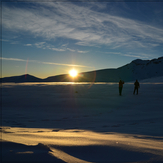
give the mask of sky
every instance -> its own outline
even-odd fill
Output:
[[[73,67],[80,72],[85,72],[95,70],[111,68],[117,68],[129,63],[136,59],[140,59],[147,60],[163,56],[163,1],[156,2],[132,1],[100,1],[96,0],[84,1],[86,0],[76,1],[59,0],[51,1],[50,0],[44,1],[31,0],[25,1],[13,1],[1,1],[2,13],[2,18],[1,22],[2,32],[1,41],[2,43],[1,58],[2,67],[1,76],[4,77],[28,74],[41,78],[63,74],[67,74]]]

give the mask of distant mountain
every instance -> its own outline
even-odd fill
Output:
[[[28,74],[24,74],[26,75],[16,76],[9,77],[1,78],[0,77],[0,82],[5,82],[3,83],[8,82],[13,82],[17,83],[24,82],[40,82],[43,80],[41,79]]]
[[[2,82],[68,82],[72,81],[81,82],[117,82],[121,79],[125,81],[126,82],[133,81],[137,79],[140,80],[157,77],[162,76],[163,76],[163,57],[157,58],[159,59],[145,60],[137,59],[128,64],[125,65],[116,69],[105,69],[87,72],[80,73],[77,78],[72,79],[68,74],[53,76],[49,77],[45,79],[40,79],[30,75],[25,75],[12,77],[2,78],[0,80]]]
[[[125,65],[116,69],[111,69],[99,70],[93,73],[97,74],[96,75],[96,80],[94,81],[103,82],[108,82],[106,81],[112,82],[116,82],[120,80],[121,79],[127,82],[128,81],[132,81],[136,79],[140,80],[149,78],[163,76],[163,57],[159,57],[161,58],[150,60],[145,60],[137,59],[128,64]]]
[[[121,79],[127,82],[130,81],[136,80],[136,79],[140,80],[150,78],[156,77],[163,76],[163,57],[159,57],[161,58],[149,60],[145,60],[137,59],[128,64],[125,65],[116,69],[105,69],[88,72],[84,72],[79,74],[78,78],[74,79],[74,81],[81,82],[117,82]],[[57,76],[52,76],[45,79],[43,79],[47,82],[52,81],[58,82],[59,81],[72,81],[72,78],[69,77],[69,75],[61,75]]]

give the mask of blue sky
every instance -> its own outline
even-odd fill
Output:
[[[33,1],[31,0],[27,2],[21,2],[17,1],[11,2],[2,2],[2,54],[1,58],[2,62],[2,77],[20,75],[27,73],[42,78],[62,74],[67,74],[70,69],[75,68],[80,72],[84,72],[94,70],[110,68],[117,68],[126,64],[138,58],[147,60],[163,56],[163,2],[131,2],[123,1],[119,2],[107,1],[100,2],[96,1],[79,1],[81,2],[67,1],[62,2],[56,1]]]

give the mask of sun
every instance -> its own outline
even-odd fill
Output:
[[[77,70],[73,69],[69,71],[69,75],[72,77],[76,77],[78,74]]]

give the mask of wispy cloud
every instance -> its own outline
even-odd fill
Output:
[[[139,47],[140,48],[155,47],[163,44],[163,29],[158,27],[151,26],[140,21],[113,15],[106,13],[99,12],[92,9],[96,3],[92,3],[91,6],[82,5],[78,5],[78,3],[70,3],[49,2],[47,3],[35,3],[37,6],[37,8],[24,9],[22,8],[11,8],[3,5],[3,11],[2,15],[3,23],[3,28],[16,32],[23,31],[28,32],[34,35],[35,37],[40,36],[47,39],[66,38],[70,39],[75,40],[77,45],[91,46],[106,45],[112,47],[113,49],[121,47],[135,48]],[[49,48],[43,44],[35,45],[39,48]],[[64,49],[53,47],[52,50],[61,51]],[[103,5],[99,7],[106,7]]]
[[[152,55],[148,53],[140,53],[126,52],[125,53],[119,52],[104,52],[104,53],[112,55],[117,55],[130,57],[135,58],[139,58],[143,59],[146,58],[150,58]]]
[[[9,42],[9,40],[3,39],[0,38],[0,41],[5,42]]]
[[[28,62],[26,61],[31,62],[43,64],[47,64],[61,66],[76,67],[84,67],[93,68],[93,67],[82,65],[69,64],[61,63],[48,62],[44,62],[36,60],[27,60],[15,58],[8,58],[0,57],[1,60],[11,61],[15,61]]]
[[[38,48],[43,48],[45,45],[44,46],[45,42],[38,42],[40,43],[35,43],[35,46]]]
[[[147,54],[141,54],[143,53],[139,54],[128,53],[126,54],[122,54],[120,55],[130,57],[137,58],[141,58],[142,59],[149,58],[149,54],[147,57]]]
[[[55,51],[65,51],[65,49],[61,48],[57,48],[54,46],[45,42],[37,42],[33,44],[24,44],[24,46],[34,46],[38,48],[47,49],[49,49]]]
[[[82,51],[78,50],[78,53],[88,53],[88,51]]]
[[[90,51],[84,51],[78,50],[67,48],[66,49],[72,52],[84,53],[88,53]]]
[[[14,61],[24,61],[22,62],[26,61],[27,61],[27,60],[15,58],[8,58],[0,57],[1,60]]]
[[[75,52],[76,50],[68,48],[66,49],[70,51],[72,52]]]
[[[48,48],[55,51],[66,51],[64,49],[54,48]]]
[[[32,46],[32,44],[24,44],[24,46]]]

